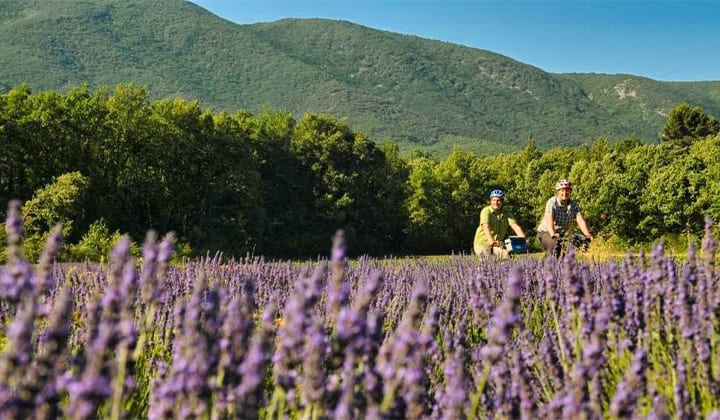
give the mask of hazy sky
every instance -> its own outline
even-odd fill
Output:
[[[458,1],[408,0],[192,0],[197,4],[226,19],[240,24],[271,21],[291,17],[319,17],[346,20],[374,28],[452,42],[492,51],[551,72],[629,73],[659,80],[720,80],[720,0],[712,1],[608,1],[574,0],[559,1],[471,0]]]

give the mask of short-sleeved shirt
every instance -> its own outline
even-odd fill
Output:
[[[570,200],[568,204],[562,205],[557,196],[553,196],[547,201],[545,209],[545,214],[553,214],[555,232],[560,235],[564,235],[571,223],[576,220],[577,215],[582,213],[579,204],[573,200]],[[537,230],[539,232],[549,232],[549,228],[546,224],[545,216]]]
[[[507,234],[509,225],[517,223],[513,215],[504,210],[496,214],[490,206],[487,206],[481,210],[480,217],[480,225],[476,231],[474,242],[474,246],[488,246],[492,244],[487,241],[486,236],[482,227],[483,224],[488,224],[494,240],[500,241],[504,240]]]

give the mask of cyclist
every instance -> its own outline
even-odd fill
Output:
[[[556,194],[547,201],[543,218],[537,232],[538,239],[545,249],[548,256],[551,255],[558,257],[562,254],[562,241],[570,238],[565,238],[574,220],[584,236],[575,241],[576,245],[586,243],[593,239],[586,222],[581,213],[580,207],[578,203],[570,198],[572,189],[572,185],[569,181],[562,179],[555,184]]]
[[[524,232],[515,219],[510,213],[504,210],[504,205],[505,193],[499,189],[495,189],[489,194],[490,204],[482,209],[480,215],[480,222],[475,234],[474,241],[474,251],[478,256],[485,257],[493,256],[502,259],[508,259],[509,253],[504,247],[503,242],[507,235],[508,231],[508,227],[512,228],[516,235],[525,238]]]

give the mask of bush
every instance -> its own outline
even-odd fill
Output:
[[[108,261],[108,258],[113,247],[121,237],[121,233],[117,230],[111,234],[104,219],[100,219],[92,223],[88,231],[77,244],[68,246],[69,255],[73,261],[88,261],[104,263]],[[137,258],[140,254],[140,250],[137,244],[131,242],[131,254]]]
[[[81,216],[84,196],[88,186],[88,179],[79,172],[70,172],[59,176],[51,183],[36,191],[31,199],[26,202],[22,209],[24,224],[24,246],[26,257],[31,261],[36,261],[39,257],[53,227],[58,223],[62,224],[62,234],[64,238],[69,238],[73,232],[73,222]]]

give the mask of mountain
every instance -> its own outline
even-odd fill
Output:
[[[557,76],[566,78],[579,83],[589,99],[606,109],[616,121],[623,123],[625,127],[632,128],[628,133],[643,139],[656,140],[669,110],[683,102],[702,107],[707,113],[720,118],[720,82],[662,82],[643,77],[628,75],[580,74],[563,74]]]
[[[288,19],[270,23],[239,25],[226,21],[191,3],[180,0],[130,1],[110,0],[3,0],[0,4],[0,92],[26,82],[33,91],[54,90],[64,91],[85,82],[92,87],[130,82],[147,85],[156,99],[177,96],[198,100],[209,108],[233,111],[241,108],[260,113],[264,108],[288,110],[299,116],[306,111],[328,113],[348,120],[354,130],[367,131],[375,141],[396,140],[403,149],[419,148],[443,154],[455,147],[485,154],[518,148],[531,135],[541,147],[582,144],[598,136],[617,138],[632,136],[655,142],[667,111],[682,101],[701,106],[711,115],[720,116],[720,82],[665,83],[635,76],[590,74],[552,74],[489,51],[368,28],[348,22],[317,19]]]

